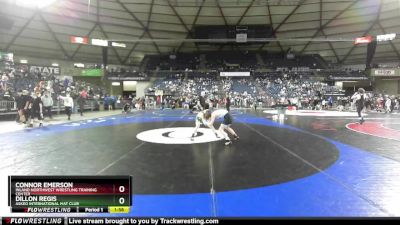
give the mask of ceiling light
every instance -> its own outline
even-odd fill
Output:
[[[43,8],[47,6],[48,6],[56,1],[57,0],[16,0],[16,5],[23,7],[38,8]]]
[[[112,46],[115,47],[117,47],[126,48],[126,44],[124,43],[112,42]]]
[[[108,46],[108,42],[107,40],[99,39],[91,39],[91,43],[92,45],[101,46],[107,47]]]
[[[82,63],[74,63],[74,67],[80,68],[84,68],[86,66]]]

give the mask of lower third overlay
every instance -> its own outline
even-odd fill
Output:
[[[3,217],[1,220],[3,225],[8,225],[6,224],[15,225],[90,225],[151,225],[174,224],[190,224],[207,225],[220,224],[220,220],[211,218],[207,219],[195,218],[134,218],[112,217],[111,218],[103,217],[98,218],[92,217],[72,217],[68,218],[60,217]]]

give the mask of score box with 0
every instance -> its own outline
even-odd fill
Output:
[[[13,208],[18,207],[64,207],[71,206],[88,207],[92,206],[96,207],[101,206],[132,206],[132,193],[131,176],[9,176],[9,206]],[[51,199],[48,201],[45,199]]]

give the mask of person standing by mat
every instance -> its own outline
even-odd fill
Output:
[[[69,93],[67,93],[66,96],[67,97],[59,96],[59,99],[63,100],[64,105],[65,107],[65,111],[68,117],[68,120],[72,120],[70,119],[72,112],[72,111],[74,104],[73,100]]]
[[[214,133],[218,139],[219,137],[219,136],[217,132],[212,124],[207,123],[207,119],[205,118],[210,118],[211,116],[211,111],[209,110],[203,110],[198,113],[195,120],[195,128],[191,136],[191,141],[194,141],[194,137],[196,136],[197,132],[201,125],[202,124],[211,128]]]
[[[45,113],[51,120],[52,118],[52,114],[53,100],[49,91],[45,91],[43,96],[41,98],[43,104],[44,110],[43,108],[43,112],[47,112]]]
[[[83,114],[85,106],[86,101],[88,97],[88,95],[86,89],[83,89],[79,94],[77,101],[77,102],[79,105],[79,111],[81,116],[83,116]]]
[[[225,101],[226,109],[229,113],[230,109],[231,101],[229,96],[227,96]]]
[[[42,127],[43,125],[43,118],[44,120],[43,114],[44,108],[40,92],[36,92],[35,95],[35,97],[32,103],[32,109],[30,123],[29,127],[33,127],[33,123],[35,118],[37,118],[39,121],[39,127]]]
[[[205,114],[204,117],[208,123],[207,123],[210,128],[211,128],[211,126],[214,131],[215,129],[213,125],[216,119],[223,118],[223,121],[220,126],[218,130],[223,136],[225,140],[225,145],[229,145],[233,143],[232,142],[229,137],[225,130],[229,132],[233,136],[235,140],[239,140],[239,137],[231,127],[232,123],[233,123],[233,119],[229,112],[225,109],[218,109],[220,110],[216,110],[210,114]]]
[[[353,100],[355,100],[355,103],[358,115],[360,120],[360,124],[362,124],[364,121],[364,119],[361,112],[362,112],[363,109],[365,104],[365,90],[363,88],[359,88],[357,92],[350,98]]]
[[[25,105],[24,99],[22,94],[22,90],[18,90],[17,95],[15,99],[17,112],[16,121],[17,123],[21,123],[25,121],[23,114],[23,110]]]
[[[32,107],[33,99],[29,92],[30,91],[24,90],[23,93],[23,117],[25,118],[23,122],[25,125],[26,123],[26,127],[30,127],[30,125],[29,121],[31,117],[32,111]]]

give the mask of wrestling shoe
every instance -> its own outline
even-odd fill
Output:
[[[226,146],[233,144],[231,143],[233,142],[229,140],[228,139],[225,143]]]

